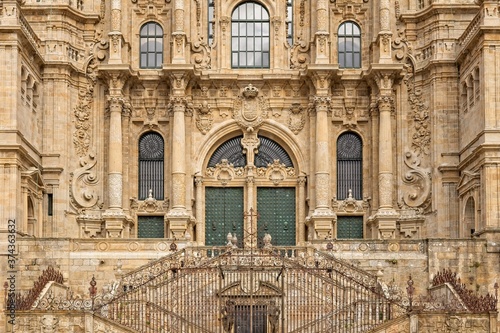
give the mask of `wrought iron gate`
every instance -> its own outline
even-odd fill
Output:
[[[204,247],[182,250],[127,275],[121,280],[121,292],[110,302],[98,308],[95,313],[140,332],[197,332],[230,333],[339,332],[365,332],[380,324],[403,314],[405,310],[381,294],[375,277],[321,252],[304,248],[285,248],[249,249]]]

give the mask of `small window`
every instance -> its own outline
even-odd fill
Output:
[[[359,26],[353,22],[348,21],[341,24],[338,30],[338,59],[340,68],[361,68],[361,34]]]
[[[269,15],[266,9],[262,5],[252,2],[245,2],[234,9],[232,14],[231,41],[232,58],[231,60],[232,68],[270,68],[270,28]]]
[[[355,199],[362,200],[362,143],[361,138],[356,134],[351,132],[347,132],[341,135],[340,135],[337,141],[337,200],[343,200],[347,198],[351,195]]]
[[[215,23],[215,5],[214,0],[208,0],[208,44],[211,45],[213,44]]]
[[[287,7],[286,26],[286,35],[287,41],[289,45],[293,45],[293,0],[287,0]]]
[[[143,25],[140,31],[140,68],[161,68],[163,61],[163,31],[162,27],[158,24],[154,22],[150,22]]]
[[[152,132],[143,135],[139,141],[139,185],[138,183],[139,191],[138,196],[140,201],[146,199],[150,194],[156,199],[163,200],[164,196],[164,143],[163,139],[159,134]]]

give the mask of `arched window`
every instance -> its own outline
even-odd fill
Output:
[[[162,27],[158,24],[154,22],[148,22],[141,27],[140,32],[140,68],[161,68],[163,61],[163,31]]]
[[[362,143],[361,139],[357,134],[350,132],[343,133],[345,134],[340,135],[337,141],[337,200],[345,200],[351,194],[354,199],[362,199]]]
[[[208,0],[208,44],[211,45],[213,44],[215,23],[215,4],[214,0]]]
[[[270,64],[270,31],[269,14],[263,6],[254,2],[245,2],[235,8],[232,14],[232,18],[231,63],[233,68],[269,68]]]
[[[464,219],[464,227],[463,225],[464,230],[463,237],[468,237],[474,234],[476,230],[475,229],[475,204],[474,200],[471,196],[467,201],[465,208]]]
[[[343,23],[339,26],[338,33],[338,59],[340,68],[361,68],[361,32],[359,26],[353,22],[348,21]]]
[[[138,186],[139,190],[138,196],[140,201],[148,198],[150,190],[153,197],[159,200],[164,200],[164,142],[162,137],[158,133],[150,132],[143,135],[139,140],[139,174],[138,178],[139,182]]]

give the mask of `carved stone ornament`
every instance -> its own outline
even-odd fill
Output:
[[[289,110],[289,116],[287,122],[287,124],[290,130],[295,134],[297,134],[303,129],[306,122],[306,111],[301,105],[300,107],[300,103],[293,103]]]
[[[405,185],[403,189],[403,201],[406,206],[413,208],[419,208],[423,210],[427,209],[430,205],[431,201],[431,173],[429,168],[424,168],[420,167],[420,158],[414,153],[408,151],[405,155],[405,165],[411,169],[404,174],[403,181]]]
[[[198,41],[192,43],[192,52],[191,59],[192,63],[197,70],[211,69],[211,62],[210,49],[208,45],[201,36]]]
[[[233,110],[233,118],[236,120],[237,124],[247,131],[252,132],[259,126],[260,126],[267,117],[270,110],[269,102],[261,96],[258,96],[259,90],[251,84],[243,89],[242,94],[234,101]]]
[[[237,176],[244,176],[244,168],[240,167],[234,168],[233,164],[229,163],[227,159],[222,159],[221,163],[219,163],[214,167],[207,168],[206,173],[206,177],[212,177],[218,180],[224,186],[228,184],[231,180]]]
[[[84,158],[80,158],[80,168],[79,168],[70,174],[70,196],[71,202],[75,208],[79,211],[82,209],[90,208],[103,203],[98,203],[99,199],[95,189],[99,182],[99,178],[92,169],[93,169],[97,162],[95,155],[92,153]]]
[[[356,200],[352,195],[352,191],[353,190],[349,189],[347,198],[341,201],[338,201],[334,198],[332,201],[332,206],[336,212],[354,213],[361,212],[365,211],[365,208],[368,208],[368,203],[365,201]]]
[[[158,212],[167,212],[169,208],[169,203],[170,205],[169,199],[161,200],[156,200],[153,195],[151,188],[149,191],[148,198],[142,201],[139,201],[134,197],[130,199],[130,209],[139,212],[153,213]]]
[[[197,107],[195,107],[196,113],[197,114],[196,119],[196,125],[198,129],[201,133],[205,135],[212,128],[213,122],[213,117],[210,105],[205,101],[204,101]]]
[[[261,167],[257,168],[256,172],[258,177],[264,177],[268,179],[275,185],[279,185],[283,181],[290,177],[295,177],[295,169],[292,167],[286,167],[285,164],[280,163],[279,160],[274,160],[274,162],[266,167]]]

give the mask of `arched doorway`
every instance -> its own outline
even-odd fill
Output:
[[[250,139],[240,135],[229,139],[219,144],[211,154],[206,165],[203,182],[204,198],[205,244],[212,246],[224,245],[231,241],[227,234],[236,239],[236,243],[240,246],[251,246],[254,241],[256,246],[262,246],[262,240],[265,234],[271,235],[273,245],[286,246],[292,246],[296,244],[297,216],[297,172],[292,158],[280,143],[264,135],[255,136]]]

